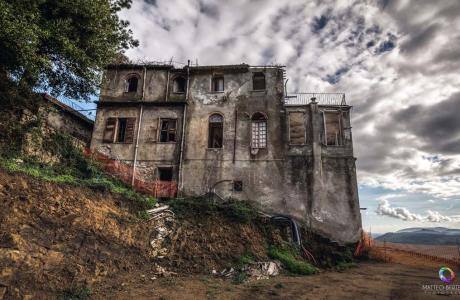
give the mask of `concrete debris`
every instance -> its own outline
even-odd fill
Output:
[[[153,229],[150,235],[150,243],[152,250],[151,254],[155,257],[160,259],[165,257],[168,252],[168,248],[163,247],[163,241],[174,231],[175,223],[174,214],[168,210],[169,206],[165,205],[146,211],[151,217],[149,221],[151,221],[151,225]]]
[[[154,266],[154,270],[156,276],[155,276],[151,278],[153,280],[157,278],[155,277],[169,277],[176,276],[177,274],[177,273],[170,271],[167,270],[163,267],[156,264]]]
[[[267,279],[270,277],[279,275],[281,268],[281,263],[277,261],[270,261],[268,262],[259,262],[253,263],[249,265],[244,268],[243,269],[249,277],[248,281],[255,280]]]
[[[227,269],[228,268],[224,269],[224,270],[220,272],[220,276],[230,278],[228,277],[232,277],[235,273],[235,272],[234,268],[229,268]]]

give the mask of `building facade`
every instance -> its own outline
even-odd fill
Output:
[[[350,122],[350,111],[343,94],[285,94],[285,79],[283,67],[265,66],[255,67],[247,65],[201,66],[178,68],[168,65],[108,65],[101,91],[90,149],[132,165],[135,176],[149,182],[174,182],[180,195],[197,196],[211,191],[220,197],[253,201],[267,212],[290,215],[321,234],[341,242],[355,242],[360,238],[361,222]]]

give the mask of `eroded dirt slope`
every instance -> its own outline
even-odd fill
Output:
[[[267,245],[280,237],[279,232],[267,230],[266,224],[258,222],[247,223],[235,222],[218,215],[202,215],[193,213],[168,225],[170,232],[160,244],[169,251],[165,254],[151,246],[151,241],[158,235],[158,220],[147,221],[139,219],[129,212],[127,201],[118,195],[86,188],[45,182],[20,174],[12,174],[0,169],[0,295],[7,299],[28,297],[35,298],[56,298],[65,290],[89,287],[95,296],[99,291],[117,289],[125,278],[150,278],[158,275],[157,264],[182,276],[194,273],[208,274],[214,269],[220,270],[233,262],[246,251],[250,251],[261,258],[265,257]]]

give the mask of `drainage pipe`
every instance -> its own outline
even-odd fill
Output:
[[[146,71],[146,67],[144,66],[143,78],[142,95],[140,107],[139,118],[136,140],[134,153],[134,157],[132,173],[131,185],[134,187],[135,183],[135,177],[137,160],[139,143],[140,132],[142,124],[143,110],[143,103],[145,96],[145,91]]]
[[[190,72],[190,60],[188,60],[187,71],[187,82],[186,91],[185,102],[183,110],[182,129],[181,135],[180,152],[179,160],[178,181],[178,188],[179,192],[181,192],[183,187],[182,172],[183,166],[183,151],[185,143],[186,118],[188,101],[189,95]]]

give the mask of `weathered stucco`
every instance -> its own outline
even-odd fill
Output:
[[[328,106],[313,102],[297,105],[285,105],[283,69],[278,67],[251,67],[246,65],[195,67],[175,69],[171,66],[125,66],[112,66],[107,69],[105,83],[101,90],[101,94],[91,148],[132,164],[134,158],[136,139],[131,143],[103,143],[102,138],[108,117],[136,118],[135,137],[137,134],[140,112],[142,108],[142,119],[137,156],[137,175],[147,180],[158,179],[157,167],[173,167],[173,180],[178,181],[179,192],[183,195],[201,195],[213,188],[219,196],[253,201],[269,212],[291,215],[318,232],[340,242],[354,242],[360,237],[361,221],[350,127],[350,106]],[[340,145],[326,146],[324,142],[324,128],[323,111],[332,111],[339,115],[343,133],[343,140]],[[262,149],[251,149],[251,116],[258,111],[267,117],[267,146]],[[223,115],[223,147],[216,149],[208,148],[209,116],[214,113]],[[175,142],[161,143],[151,137],[158,134],[158,118],[177,119],[177,137]],[[188,79],[187,92],[182,94],[172,93],[173,79],[180,75]],[[138,90],[134,93],[124,93],[124,82],[131,73],[139,76]],[[254,91],[252,77],[255,72],[265,73],[266,90]],[[212,75],[224,76],[224,92],[211,92]],[[291,144],[295,137],[290,138],[290,118],[299,125],[295,134],[300,135],[295,144]],[[243,185],[242,191],[234,191],[233,181],[241,181]],[[185,131],[182,135],[184,115],[185,119]],[[144,75],[146,84],[142,93]]]

